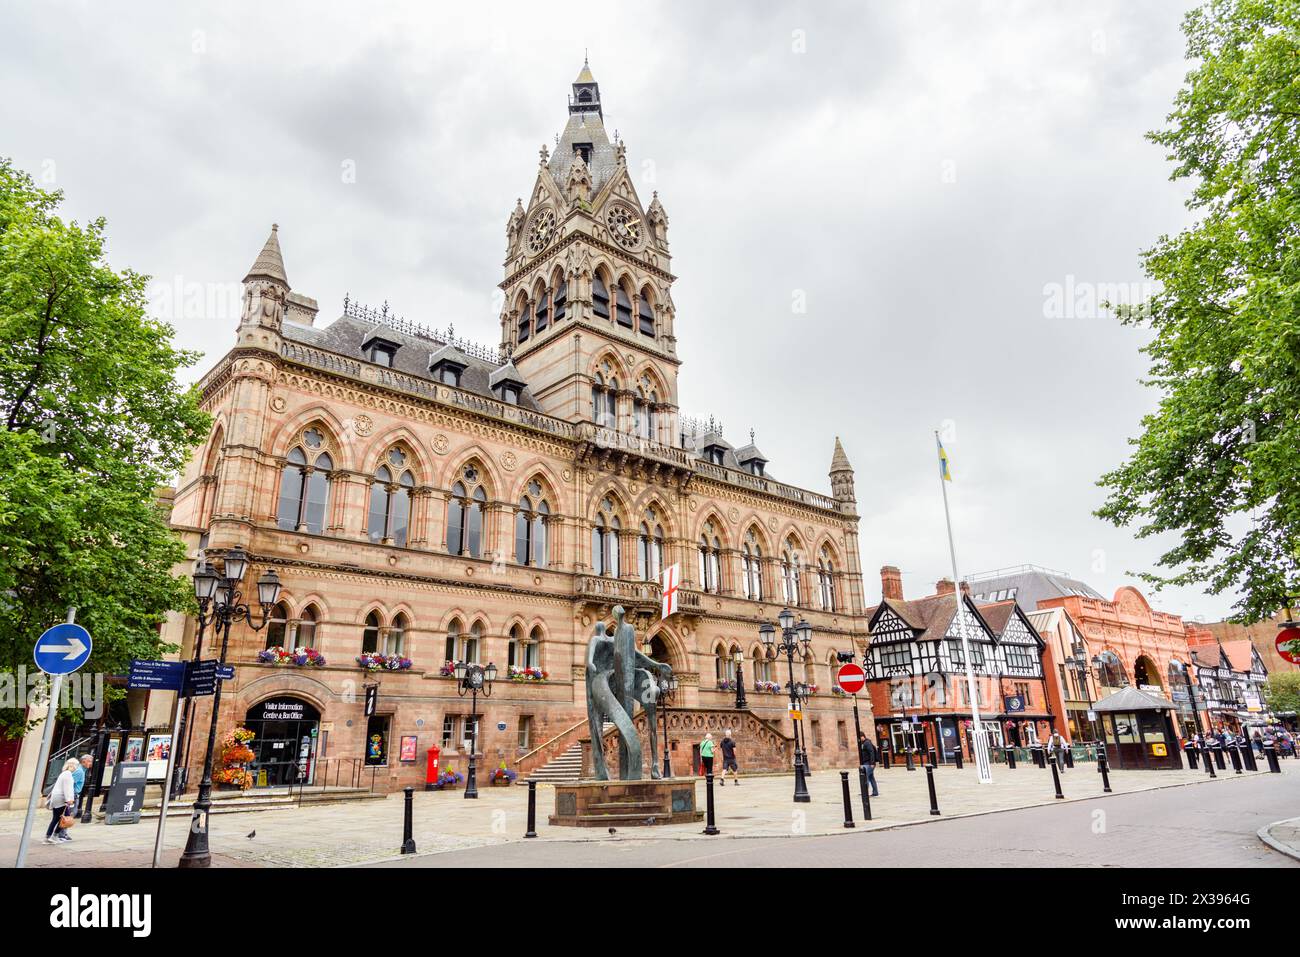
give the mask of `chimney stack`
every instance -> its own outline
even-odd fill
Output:
[[[953,594],[956,590],[952,581],[946,577],[939,580],[935,586],[935,593],[939,596]]]
[[[900,570],[894,566],[883,566],[881,569],[882,599],[903,601],[903,591]]]

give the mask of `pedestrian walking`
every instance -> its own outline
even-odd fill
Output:
[[[51,812],[51,818],[44,841],[47,844],[63,843],[71,841],[62,825],[63,818],[71,813],[76,797],[73,771],[81,765],[76,759],[68,759],[56,780],[46,802]]]
[[[725,729],[724,737],[720,743],[723,757],[723,766],[720,785],[724,787],[728,771],[732,772],[733,783],[738,786],[738,767],[736,755],[736,743],[732,735],[731,729]]]
[[[700,746],[700,755],[705,775],[712,775],[715,746],[712,733],[707,733]]]
[[[1054,730],[1049,737],[1047,744],[1048,756],[1056,761],[1059,770],[1064,768],[1064,756],[1065,748],[1068,746],[1064,738],[1059,731]]]
[[[86,777],[94,762],[92,754],[82,754],[78,766],[73,772],[73,776],[75,788],[74,816],[80,816],[82,809],[82,802],[85,791]]]
[[[861,767],[865,770],[867,781],[871,788],[871,796],[878,797],[879,793],[874,773],[876,765],[880,759],[880,753],[876,746],[866,737],[865,733],[860,733],[858,744],[859,759]]]
[[[1254,749],[1261,757],[1264,752],[1264,745],[1262,737],[1259,730],[1257,729],[1253,732],[1252,741]]]

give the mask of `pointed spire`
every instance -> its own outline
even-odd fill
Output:
[[[278,224],[273,224],[268,238],[262,250],[243,281],[247,282],[254,278],[268,279],[289,286],[284,266],[277,234],[278,230]]]
[[[584,52],[584,61],[582,69],[574,82],[579,84],[586,83],[592,83],[596,82],[590,70],[588,57],[586,49]]]
[[[832,474],[838,472],[853,471],[838,435],[835,440],[835,445],[831,468]]]

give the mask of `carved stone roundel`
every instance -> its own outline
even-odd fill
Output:
[[[287,406],[287,402],[283,396],[275,396],[271,401],[271,410],[278,413],[284,412]]]
[[[771,532],[776,532],[778,527],[778,520],[774,517],[770,517],[767,524]]]
[[[367,436],[372,433],[374,426],[373,420],[367,414],[359,414],[354,419],[354,430],[360,436]]]
[[[432,444],[435,451],[440,454],[446,454],[450,444],[448,437],[444,434],[440,433],[434,437]]]
[[[517,462],[515,454],[509,450],[503,453],[501,459],[501,463],[504,469],[508,471],[514,471],[516,467]]]
[[[729,521],[734,523],[738,521],[739,517],[739,512],[737,508],[733,507],[729,509],[728,516]]]

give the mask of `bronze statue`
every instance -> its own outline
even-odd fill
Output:
[[[596,780],[610,780],[603,745],[603,721],[608,720],[615,724],[620,739],[619,758],[619,776],[621,780],[640,780],[642,776],[642,746],[632,720],[636,701],[640,700],[647,715],[651,753],[651,778],[659,778],[657,736],[654,732],[659,685],[656,676],[666,679],[671,673],[671,667],[648,657],[636,649],[635,631],[621,606],[616,606],[613,611],[617,623],[613,636],[608,633],[604,622],[597,623],[589,643],[586,664],[587,710],[592,743],[593,772]]]

